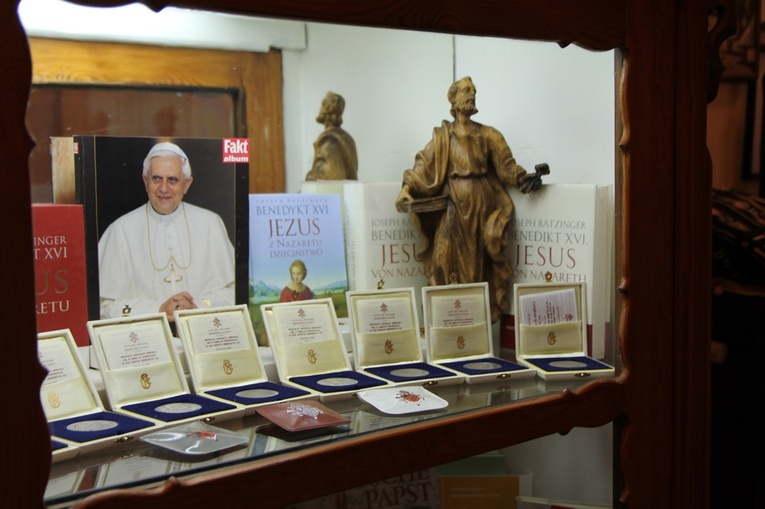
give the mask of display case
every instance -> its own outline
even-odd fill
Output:
[[[573,429],[615,423],[617,441],[614,480],[614,505],[629,507],[699,508],[708,505],[708,432],[710,248],[711,171],[705,146],[706,104],[716,93],[719,45],[734,29],[732,1],[670,2],[662,0],[577,0],[544,4],[533,0],[455,2],[421,1],[402,4],[376,0],[359,3],[308,1],[180,0],[173,5],[253,15],[451,33],[538,40],[580,45],[595,51],[618,49],[617,190],[618,328],[621,370],[618,377],[514,402],[472,410],[304,448],[205,472],[186,471],[150,486],[139,483],[123,489],[96,492],[75,504],[81,508],[183,508],[221,505],[279,507],[382,478]],[[29,45],[16,15],[16,1],[0,6],[0,25],[3,33],[0,106],[5,114],[1,137],[3,175],[2,230],[7,241],[4,249],[2,315],[8,339],[1,369],[15,389],[2,391],[3,408],[12,408],[17,419],[2,419],[2,441],[7,475],[0,505],[7,507],[41,507],[48,476],[50,440],[38,393],[45,372],[37,361],[28,159],[33,144],[24,125],[31,75]],[[122,0],[92,0],[78,2],[104,6],[122,4]],[[301,490],[275,489],[286,477]],[[332,483],[315,473],[332,471]],[[168,2],[144,2],[157,9]]]

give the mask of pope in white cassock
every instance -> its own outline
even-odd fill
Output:
[[[235,305],[235,289],[234,250],[221,217],[210,211],[182,201],[192,182],[191,168],[186,154],[175,144],[164,142],[153,146],[143,163],[143,178],[149,202],[119,218],[108,227],[98,243],[101,317],[108,318],[159,312],[164,312],[172,322],[174,310]]]

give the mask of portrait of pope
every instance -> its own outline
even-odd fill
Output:
[[[83,179],[90,184],[84,197],[88,243],[97,245],[97,293],[93,291],[96,285],[89,285],[89,293],[96,293],[98,300],[98,316],[102,319],[162,312],[172,321],[175,310],[205,308],[234,305],[237,301],[237,268],[236,237],[242,233],[242,225],[237,225],[236,195],[237,165],[222,163],[221,139],[168,139],[112,137],[95,137],[85,140],[94,147],[85,146]]]

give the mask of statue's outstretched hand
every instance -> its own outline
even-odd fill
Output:
[[[550,171],[547,163],[540,163],[535,166],[535,173],[522,176],[519,180],[519,184],[518,186],[522,193],[526,194],[532,192],[534,192],[540,189],[542,185],[542,176],[549,175]]]

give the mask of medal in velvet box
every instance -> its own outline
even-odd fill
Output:
[[[90,321],[87,325],[92,344],[97,356],[110,406],[113,411],[134,416],[153,419],[169,425],[198,420],[209,422],[243,416],[244,408],[237,404],[229,403],[190,392],[178,353],[174,346],[168,320],[164,312],[130,317]]]
[[[423,314],[428,357],[429,361],[465,375],[467,383],[482,383],[496,380],[525,378],[535,376],[535,371],[521,364],[495,356],[492,338],[492,330],[488,284],[484,282],[422,287]]]
[[[390,385],[386,380],[352,369],[339,328],[332,298],[318,299],[261,305],[261,311],[273,353],[280,381],[284,384],[309,390],[317,394],[322,401],[349,398],[358,390]]]
[[[587,351],[586,290],[585,283],[548,283],[527,283],[514,285],[514,294],[516,314],[516,354],[519,361],[535,370],[543,380],[561,380],[579,378],[600,378],[614,376],[614,367],[589,356]]]
[[[44,409],[52,437],[52,459],[58,461],[71,457],[81,452],[87,452],[117,443],[127,442],[135,437],[158,429],[161,425],[155,420],[132,417],[105,410],[95,387],[77,353],[77,348],[72,335],[68,329],[38,334],[38,356],[42,365],[47,369],[48,373],[40,389],[41,402]]]
[[[414,292],[413,288],[371,290],[346,292],[346,301],[349,309],[354,358],[356,369],[387,380],[395,385],[420,385],[425,386],[458,384],[463,382],[465,376],[451,370],[425,361],[420,341],[420,330]]]
[[[257,342],[247,305],[175,311],[174,315],[178,333],[181,339],[187,359],[192,388],[196,393],[245,406],[245,416],[255,413],[256,408],[266,404],[307,398],[316,396],[309,391],[269,381],[259,354]]]

